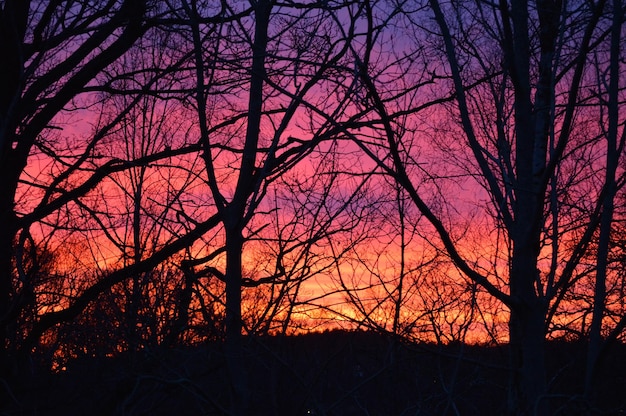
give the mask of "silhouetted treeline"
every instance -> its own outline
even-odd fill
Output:
[[[240,357],[251,391],[250,415],[401,415],[405,414],[436,415],[501,415],[506,411],[509,360],[506,346],[488,346],[456,344],[406,343],[380,333],[340,330],[296,336],[252,337],[245,340],[244,354]],[[32,363],[29,372],[23,372],[20,382],[12,392],[12,401],[2,406],[3,414],[12,415],[227,415],[237,397],[230,387],[225,345],[219,341],[194,347],[170,349],[160,348],[108,358],[83,357],[75,359],[62,370],[51,372]],[[550,391],[546,399],[553,415],[618,414],[626,410],[623,388],[626,377],[626,347],[620,344],[613,347],[602,363],[596,398],[592,401],[578,395],[584,381],[584,359],[586,352],[584,343],[551,342],[546,345]]]

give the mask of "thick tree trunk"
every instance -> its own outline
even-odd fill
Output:
[[[248,107],[248,122],[236,189],[231,203],[223,210],[226,239],[227,262],[226,269],[226,338],[227,358],[234,395],[231,415],[247,415],[251,397],[248,380],[244,364],[244,351],[242,333],[241,303],[242,299],[242,257],[244,241],[243,230],[247,221],[248,211],[254,211],[254,201],[250,202],[249,198],[254,195],[260,180],[255,173],[264,97],[263,88],[265,80],[265,61],[267,50],[269,20],[272,4],[270,0],[261,0],[255,6],[255,29],[252,53],[250,88]]]
[[[2,185],[0,193],[0,343],[0,377],[11,385],[11,380],[19,374],[19,370],[16,366],[16,356],[18,345],[15,345],[15,339],[16,331],[20,330],[17,324],[17,318],[19,314],[18,305],[15,304],[13,281],[13,255],[16,230],[16,219],[13,207],[13,195],[6,185]],[[1,388],[0,403],[7,389]]]
[[[530,415],[537,416],[549,414],[548,402],[544,400],[547,390],[545,370],[544,319],[543,307],[538,303],[527,305],[522,305],[512,310],[509,324],[510,338],[510,361],[512,368],[512,383],[509,394],[509,414],[514,415]]]
[[[236,415],[246,415],[248,410],[251,395],[248,383],[248,378],[244,363],[244,350],[242,332],[242,311],[241,307],[242,295],[242,262],[243,240],[242,233],[238,230],[226,230],[226,272],[225,276],[226,284],[225,346],[226,350],[226,358],[232,391],[231,414]]]
[[[547,310],[537,263],[539,251],[540,227],[532,213],[537,211],[538,198],[533,198],[530,193],[519,203],[517,219],[520,221],[516,226],[510,273],[510,292],[512,300],[509,327],[512,386],[510,390],[509,413],[513,415],[530,415],[537,416],[548,415],[548,403],[544,398],[547,392],[545,368],[545,319]]]
[[[527,0],[511,0],[511,14],[503,13],[503,19],[510,19],[511,25],[507,36],[509,45],[507,51],[512,82],[514,86],[515,158],[516,180],[514,186],[515,200],[513,204],[514,223],[508,229],[513,243],[510,276],[511,313],[509,327],[512,373],[510,414],[517,415],[549,416],[549,407],[545,397],[547,390],[545,367],[545,328],[546,306],[545,289],[537,266],[544,218],[545,173],[550,122],[552,118],[553,86],[552,64],[555,39],[558,33],[551,20],[554,6],[551,2],[542,3],[540,9],[540,46],[539,78],[536,84],[534,103],[531,98],[533,89],[529,29],[529,5]]]
[[[511,262],[510,278],[511,312],[509,324],[510,352],[512,371],[512,382],[509,401],[509,414],[514,415],[529,415],[538,416],[549,415],[548,402],[544,399],[547,392],[545,368],[545,320],[547,309],[539,272],[537,265],[541,228],[534,213],[539,209],[539,198],[533,198],[531,193],[520,192],[521,197],[517,207],[517,223],[514,232],[514,244]]]
[[[0,343],[0,377],[6,375],[9,368],[9,337],[11,333],[12,315],[11,301],[12,285],[12,258],[13,246],[16,230],[16,219],[13,204],[18,177],[16,173],[16,163],[21,159],[14,154],[13,143],[16,138],[14,134],[17,125],[14,114],[17,97],[21,94],[23,62],[22,44],[26,26],[30,2],[25,0],[20,2],[12,1],[3,2],[0,6],[0,54],[3,58],[3,63],[0,67]]]
[[[7,212],[4,202],[0,210],[0,341],[3,345],[0,349],[0,376],[8,374],[9,370],[9,345],[10,321],[11,309],[10,305],[12,288],[11,267],[12,240],[11,233],[11,227],[9,227],[9,223],[10,212]]]

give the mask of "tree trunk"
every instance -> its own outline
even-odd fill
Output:
[[[545,367],[545,318],[547,312],[546,301],[537,264],[540,246],[542,201],[540,192],[527,192],[532,186],[532,175],[519,178],[518,200],[515,209],[516,222],[511,232],[513,244],[510,273],[510,293],[511,297],[509,331],[512,385],[509,394],[509,414],[514,415],[529,415],[540,416],[549,414],[548,403],[544,400],[547,390]],[[521,152],[518,156],[518,162],[524,162],[527,168],[534,160]]]
[[[14,114],[17,98],[21,94],[22,84],[23,57],[22,44],[27,22],[30,1],[9,1],[0,5],[0,52],[3,58],[3,63],[0,67],[0,343],[0,377],[6,375],[9,370],[9,337],[12,332],[10,328],[13,313],[11,305],[12,281],[12,260],[13,244],[16,232],[16,219],[13,205],[16,186],[19,175],[15,175],[17,162],[23,160],[15,155],[12,146],[16,138],[14,132],[16,125]]]
[[[623,12],[620,0],[614,0],[611,34],[611,41],[608,90],[608,128],[606,136],[607,143],[606,160],[606,173],[605,180],[606,194],[602,202],[602,206],[596,264],[596,278],[594,290],[594,299],[587,357],[585,381],[585,396],[589,399],[593,399],[594,391],[594,383],[604,341],[602,333],[603,320],[605,315],[606,301],[606,282],[613,218],[615,199],[617,191],[616,172],[619,165],[620,153],[618,149],[623,145],[618,143],[619,109],[619,95],[620,87],[619,82],[621,75],[619,61],[622,41],[622,20]]]
[[[10,343],[9,339],[11,320],[11,298],[10,294],[12,291],[11,265],[12,249],[12,227],[9,227],[12,211],[7,211],[6,202],[3,197],[3,202],[0,209],[0,318],[0,342],[2,342],[2,347],[0,350],[0,375],[9,375],[9,364],[10,366],[9,353]]]
[[[226,239],[226,315],[225,319],[226,335],[227,360],[234,394],[231,415],[247,415],[251,397],[246,370],[243,362],[244,356],[241,309],[242,293],[242,257],[244,241],[243,232],[247,219],[247,210],[253,211],[254,207],[248,206],[250,196],[253,195],[260,179],[255,174],[264,97],[263,90],[265,79],[265,60],[267,52],[268,30],[272,1],[264,0],[256,3],[255,14],[255,31],[252,52],[250,91],[248,106],[248,122],[236,189],[231,203],[223,210]]]
[[[14,198],[9,185],[3,184],[0,189],[0,343],[0,377],[10,385],[12,379],[18,375],[20,369],[16,367],[16,354],[19,346],[15,344],[15,332],[20,330],[17,324],[17,319],[19,311],[15,302],[13,276],[13,256],[16,231],[15,225],[17,221],[13,207]],[[6,389],[2,388],[3,393],[0,394],[0,403],[5,397]]]
[[[242,331],[242,314],[241,310],[242,290],[242,262],[243,238],[240,230],[230,230],[226,229],[226,261],[227,261],[225,278],[226,282],[226,295],[225,338],[226,357],[232,391],[231,415],[243,415],[247,414],[251,394],[248,385],[248,379],[244,363],[244,353]]]
[[[549,415],[548,403],[543,399],[547,390],[545,370],[544,319],[543,306],[536,302],[532,304],[524,304],[512,309],[509,323],[510,341],[510,358],[512,383],[509,393],[509,414],[514,415]]]
[[[510,273],[510,290],[511,298],[509,328],[510,352],[512,371],[512,383],[510,391],[509,413],[513,415],[548,415],[548,403],[543,399],[547,391],[545,368],[545,320],[547,309],[539,270],[537,266],[541,234],[540,212],[543,208],[539,192],[529,192],[525,190],[531,187],[532,176],[520,177],[521,190],[518,191],[518,200],[515,206],[516,222],[511,232],[513,244]],[[521,157],[517,161],[523,161],[528,165],[534,162],[531,158]]]

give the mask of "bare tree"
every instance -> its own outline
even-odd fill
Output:
[[[206,23],[204,6],[194,1],[184,1],[181,6],[189,20],[188,28],[194,47],[195,89],[193,98],[197,111],[200,140],[213,207],[222,221],[223,263],[211,269],[214,275],[224,281],[226,293],[225,306],[225,341],[234,394],[232,403],[235,414],[244,414],[249,403],[250,389],[242,363],[243,345],[242,334],[244,326],[242,304],[244,287],[265,283],[289,285],[298,272],[296,267],[287,280],[286,268],[296,266],[299,260],[292,264],[284,264],[286,247],[279,247],[275,270],[267,276],[247,276],[244,261],[248,249],[254,249],[254,240],[258,238],[268,241],[275,238],[264,229],[267,222],[263,221],[266,197],[281,176],[295,167],[306,165],[305,159],[317,148],[340,132],[335,123],[327,122],[332,117],[342,124],[349,116],[343,113],[348,98],[337,93],[345,88],[343,71],[350,67],[349,46],[356,36],[355,19],[350,13],[359,14],[359,5],[349,3],[300,5],[278,3],[271,0],[264,0],[246,5],[226,5],[230,14],[239,18],[225,24]],[[299,244],[308,249],[326,232],[317,231],[330,226],[328,221],[316,223],[315,208],[307,207],[312,218],[312,235],[306,240],[291,241],[287,250],[294,250]],[[348,32],[345,36],[337,36],[343,25],[331,16],[343,15],[347,18]],[[324,207],[325,199],[314,202]]]
[[[119,169],[121,164],[112,162],[104,165],[80,186],[72,190],[58,187],[62,177],[67,176],[82,165],[81,156],[69,165],[65,175],[59,173],[59,180],[44,193],[40,201],[24,203],[24,191],[19,182],[33,160],[34,155],[45,155],[54,145],[59,136],[55,131],[63,127],[62,115],[70,116],[72,110],[79,111],[82,99],[81,95],[98,74],[127,51],[145,31],[144,18],[147,6],[144,1],[107,2],[95,8],[82,1],[68,2],[62,7],[56,2],[22,1],[8,1],[2,3],[1,20],[2,51],[7,60],[2,66],[0,118],[0,174],[3,179],[0,191],[2,202],[0,224],[0,239],[2,248],[0,258],[0,337],[2,341],[1,367],[4,374],[9,371],[8,351],[16,347],[7,343],[7,328],[20,312],[19,294],[15,291],[29,286],[16,287],[12,270],[14,246],[20,232],[28,233],[29,227],[36,221],[42,219],[79,194],[106,171]],[[89,152],[89,143],[81,148]],[[95,142],[103,133],[95,135]]]
[[[6,375],[12,371],[13,355],[18,350],[28,354],[50,328],[75,318],[102,294],[124,280],[150,272],[165,260],[201,239],[206,232],[218,224],[216,215],[203,214],[192,220],[188,205],[181,206],[180,194],[198,177],[189,167],[200,147],[188,141],[183,131],[177,131],[175,143],[162,128],[175,126],[175,113],[168,113],[167,122],[154,117],[159,111],[150,111],[150,104],[162,110],[174,92],[182,93],[172,74],[187,57],[174,54],[163,54],[164,48],[170,51],[168,32],[157,28],[166,13],[154,4],[140,1],[110,2],[103,4],[76,1],[72,2],[3,2],[3,46],[14,61],[7,67],[12,75],[2,80],[6,100],[2,117],[3,200],[7,205],[3,211],[1,242],[8,248],[3,251],[2,293],[3,369]],[[55,251],[57,266],[51,270],[49,278],[56,284],[35,284],[23,270],[26,246]],[[37,313],[26,328],[15,324],[26,305],[22,299],[33,290]],[[156,195],[144,198],[142,192],[147,183],[146,175],[157,171],[156,165],[161,165],[160,183],[166,183]],[[23,330],[20,344],[12,344],[9,328]],[[130,217],[123,216],[124,202],[133,201]],[[131,218],[129,234],[124,233],[123,218]],[[189,219],[190,227],[181,225],[180,217]],[[55,287],[58,293],[49,293],[50,287]]]
[[[623,152],[626,139],[626,127],[620,117],[620,92],[625,87],[622,82],[624,66],[620,59],[623,53],[623,38],[624,6],[622,2],[616,0],[612,2],[610,34],[607,68],[603,65],[596,68],[598,75],[598,94],[601,98],[606,95],[608,99],[600,98],[601,102],[599,106],[601,110],[606,106],[606,115],[602,120],[601,130],[606,142],[605,178],[603,192],[600,199],[601,207],[598,242],[596,257],[595,279],[593,303],[593,312],[590,327],[585,386],[585,392],[588,396],[593,394],[593,383],[597,375],[597,365],[601,355],[603,339],[603,323],[607,307],[607,275],[609,271],[608,264],[610,260],[610,242],[615,229],[614,222],[615,201],[618,188],[623,186],[625,177],[623,171],[618,171],[619,162],[623,157]],[[619,334],[623,329],[623,324],[619,323],[611,330]],[[621,316],[620,321],[626,320],[626,316]],[[607,81],[604,76],[609,76]],[[616,334],[608,337],[613,338]]]
[[[387,85],[394,72],[379,69],[380,55],[370,52],[384,44],[385,32],[375,30],[384,24],[373,2],[368,7],[368,42],[359,55],[359,75],[365,89],[365,102],[379,118],[369,124],[380,134],[380,141],[355,134],[355,142],[406,190],[414,204],[436,230],[440,246],[463,274],[509,309],[508,338],[511,354],[510,414],[550,414],[544,346],[548,326],[574,283],[586,277],[581,261],[600,222],[600,212],[607,214],[606,227],[610,228],[610,209],[602,208],[605,193],[615,186],[611,175],[618,152],[614,141],[609,146],[610,163],[598,169],[593,152],[608,150],[598,139],[598,131],[589,131],[585,125],[596,117],[598,107],[584,111],[579,110],[590,97],[584,89],[594,68],[593,51],[600,50],[609,36],[611,15],[621,22],[624,18],[621,12],[605,14],[604,2],[577,7],[556,2],[503,2],[491,5],[470,2],[445,4],[432,0],[422,9],[405,7],[406,20],[417,36],[416,50],[421,51],[424,60],[414,59],[405,66],[404,74],[423,74],[416,82],[422,94],[421,106],[406,106],[407,89],[399,91]],[[474,187],[474,198],[481,198],[481,219],[488,219],[497,239],[484,241],[493,252],[487,254],[488,263],[477,262],[475,254],[465,250],[473,223],[467,222],[468,229],[461,227],[456,215],[468,215],[467,199],[453,190]],[[421,168],[427,163],[423,152],[438,148],[446,151],[430,171]],[[411,128],[428,123],[421,113],[448,120],[434,128]],[[445,66],[428,62],[426,54],[439,52],[445,56]],[[578,211],[569,202],[570,195],[581,196],[576,204],[590,208]],[[451,87],[456,105],[451,107],[443,90]],[[602,275],[598,277],[598,302],[602,303]],[[434,98],[429,83],[438,85],[438,94]],[[398,59],[391,68],[398,71],[403,67]],[[606,180],[597,177],[602,170],[608,173]],[[389,46],[387,56],[398,56]],[[438,113],[428,111],[439,105]]]

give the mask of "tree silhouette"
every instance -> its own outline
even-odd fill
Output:
[[[274,412],[280,402],[296,410],[379,411],[366,384],[414,370],[413,347],[440,353],[437,371],[407,383],[426,392],[416,400],[400,400],[395,410],[419,409],[462,413],[464,394],[477,394],[473,384],[461,392],[464,381],[489,377],[508,398],[497,405],[511,414],[547,414],[580,400],[592,407],[600,402],[604,360],[623,337],[626,320],[623,303],[624,133],[623,39],[624,7],[622,0],[566,3],[558,0],[481,2],[293,1],[208,2],[195,0],[29,1],[6,0],[0,7],[0,213],[0,363],[3,395],[15,402],[14,388],[41,369],[45,374],[79,368],[125,365],[127,370],[111,375],[115,411],[140,412],[142,398],[184,387],[202,410],[244,415],[258,411],[265,386],[281,386],[284,369],[307,393],[290,399],[271,393]],[[384,363],[369,366],[342,356],[289,362],[291,335],[320,328],[379,330],[390,337],[367,338],[376,351],[387,350]],[[554,373],[547,341],[556,339],[585,341],[585,378],[576,387],[579,399],[546,381]],[[510,355],[505,371],[497,359],[482,369],[464,360],[477,352],[464,344],[473,341],[488,343],[494,356],[504,342]],[[205,380],[187,364],[204,348]],[[262,390],[256,388],[269,363],[280,364]],[[314,363],[340,368],[355,376],[338,376],[328,369],[306,369]],[[346,351],[358,350],[358,343],[345,341]],[[323,347],[331,351],[343,332]],[[324,386],[315,377],[336,377]]]
[[[437,81],[440,90],[450,87],[454,90],[455,106],[450,112],[459,129],[447,126],[447,138],[433,129],[414,140],[421,133],[405,115],[412,109],[403,102],[408,92],[398,93],[383,82],[384,76],[372,59],[381,59],[371,52],[385,35],[374,30],[381,26],[373,4],[368,8],[369,46],[360,57],[359,74],[367,93],[367,103],[379,119],[371,124],[378,132],[380,141],[355,136],[355,142],[407,191],[415,205],[438,232],[441,247],[464,274],[509,309],[508,337],[511,354],[511,384],[509,412],[513,414],[549,414],[544,347],[547,329],[574,282],[582,277],[574,276],[585,267],[579,263],[601,221],[605,232],[611,228],[611,209],[615,183],[615,164],[621,153],[616,144],[617,101],[613,99],[613,115],[608,124],[614,135],[607,147],[579,126],[604,111],[600,105],[581,114],[580,108],[590,97],[584,93],[589,70],[604,73],[609,61],[590,59],[594,54],[606,56],[602,51],[612,27],[616,34],[621,31],[622,14],[619,7],[612,14],[604,15],[604,2],[572,10],[557,2],[501,2],[497,4],[443,4],[435,0],[428,2],[428,13],[437,25],[429,25],[423,10],[407,10],[406,19],[417,33],[422,33],[415,50],[425,54],[431,46],[445,57],[446,63],[443,68],[424,59],[413,66],[406,64],[405,73],[425,74],[418,81],[425,98],[431,94],[424,86]],[[492,227],[504,231],[501,237],[506,269],[498,271],[497,251],[492,252],[494,269],[482,269],[464,249],[465,239],[458,236],[453,218],[454,208],[443,210],[429,200],[428,189],[418,181],[424,177],[438,190],[443,189],[454,174],[464,177],[487,193],[484,215],[492,215]],[[445,168],[419,175],[422,157],[413,142],[427,143],[438,138],[447,141],[440,163],[453,172],[445,176]],[[601,314],[606,248],[596,256],[596,315]],[[579,192],[577,186],[595,191],[582,198],[590,210],[581,216],[568,205],[568,197]],[[597,165],[592,160],[578,165],[578,152],[588,153],[600,149],[610,156],[606,165]],[[423,111],[447,100],[444,94],[416,108]],[[443,203],[452,206],[460,200],[449,193]],[[594,178],[596,168],[607,173],[606,180]],[[455,168],[454,156],[464,161],[462,169]],[[574,177],[586,174],[584,182],[575,182]],[[616,93],[618,84],[615,80],[611,92]],[[618,74],[618,69],[614,60],[613,74]]]
[[[97,168],[83,178],[83,183],[71,188],[64,188],[63,181],[82,167],[84,159],[78,152],[74,160],[68,162],[65,172],[59,172],[38,201],[25,193],[22,178],[36,155],[45,155],[54,147],[55,135],[62,122],[59,116],[80,108],[81,95],[103,70],[127,51],[145,33],[144,16],[147,8],[145,2],[132,0],[118,3],[110,2],[94,8],[84,8],[82,2],[69,2],[65,8],[59,8],[55,2],[8,1],[3,3],[1,17],[2,55],[8,58],[2,68],[0,119],[0,169],[3,180],[0,190],[1,197],[0,239],[2,248],[0,258],[0,335],[3,345],[0,365],[5,375],[9,373],[9,351],[17,348],[8,342],[9,337],[8,328],[20,313],[22,291],[32,286],[30,282],[16,288],[12,269],[15,242],[26,241],[20,234],[28,235],[30,227],[91,188],[106,173],[124,168],[123,164],[112,161]],[[86,155],[105,132],[101,131],[81,147]]]

